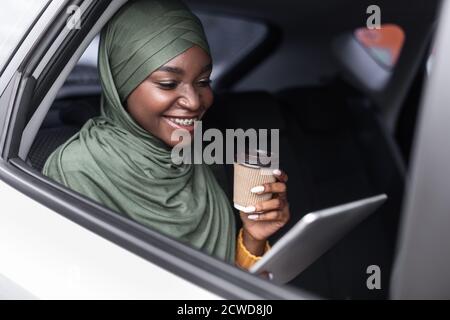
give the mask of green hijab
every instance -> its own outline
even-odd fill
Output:
[[[52,153],[44,166],[43,174],[80,193],[114,210],[125,214],[142,224],[166,234],[216,257],[230,262],[234,262],[235,244],[235,229],[234,216],[229,201],[215,179],[209,167],[205,165],[175,164],[171,161],[171,149],[165,143],[140,127],[126,111],[124,102],[129,94],[156,69],[194,45],[198,45],[209,53],[208,45],[200,21],[188,8],[178,1],[166,0],[141,0],[128,2],[101,31],[99,54],[99,70],[102,88],[101,116],[88,121],[78,133]]]

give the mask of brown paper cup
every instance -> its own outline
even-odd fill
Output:
[[[275,182],[275,178],[270,169],[253,165],[249,165],[234,162],[234,182],[233,197],[234,207],[240,211],[244,211],[245,207],[254,206],[259,202],[271,199],[272,195],[271,193],[259,194],[255,194],[250,191],[253,187],[262,185],[265,183]]]

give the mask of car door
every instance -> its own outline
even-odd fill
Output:
[[[6,280],[1,282],[0,292],[9,286],[9,291],[27,293],[37,298],[97,298],[127,299],[132,298],[159,299],[272,298],[305,298],[310,296],[300,291],[278,286],[242,271],[121,216],[51,181],[26,164],[26,154],[38,129],[58,90],[85,49],[101,28],[125,1],[86,1],[52,1],[44,13],[53,8],[54,12],[33,22],[34,35],[24,35],[21,45],[11,57],[0,80],[5,83],[0,108],[4,119],[0,124],[2,156],[0,163],[0,197],[4,207],[0,212],[0,274]],[[70,27],[67,21],[77,10],[81,20],[80,27]]]

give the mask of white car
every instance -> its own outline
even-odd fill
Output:
[[[46,178],[40,171],[49,154],[79,129],[87,119],[99,113],[100,88],[96,68],[97,34],[126,0],[13,0],[0,5],[0,299],[307,299],[314,298],[363,299],[450,298],[450,196],[450,126],[450,89],[450,3],[436,1],[378,1],[383,29],[384,16],[404,37],[394,44],[401,53],[395,59],[368,40],[378,37],[377,31],[361,31],[370,17],[368,6],[345,1],[333,2],[276,1],[185,1],[202,19],[211,46],[214,63],[213,82],[217,95],[215,104],[205,119],[205,125],[218,128],[280,128],[280,166],[289,173],[289,197],[292,217],[286,231],[309,211],[384,192],[390,200],[289,284],[281,286],[228,265],[106,208]],[[226,191],[230,192],[230,168],[219,165],[216,176]],[[276,242],[282,232],[270,240]]]

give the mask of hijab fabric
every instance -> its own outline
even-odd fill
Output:
[[[209,48],[200,21],[185,5],[178,1],[166,0],[141,0],[130,2],[123,6],[101,31],[98,64],[102,87],[101,116],[89,120],[78,133],[53,152],[42,169],[45,175],[86,196],[149,227],[179,240],[223,260],[233,262],[235,251],[235,227],[233,211],[228,200],[208,166],[189,164],[174,164],[171,159],[171,149],[165,143],[139,126],[126,111],[126,99],[131,92],[156,69],[194,45],[201,47],[209,54]]]

